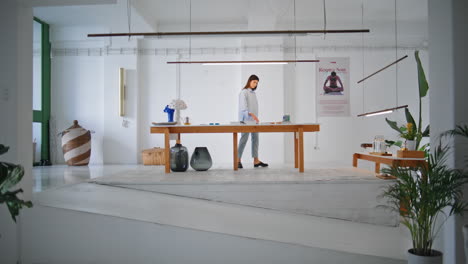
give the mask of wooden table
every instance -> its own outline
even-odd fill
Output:
[[[156,134],[165,134],[165,172],[170,174],[170,134],[178,134],[178,141],[180,144],[180,134],[185,133],[233,133],[233,166],[234,170],[238,170],[238,164],[237,160],[238,152],[238,133],[246,133],[257,132],[261,133],[278,132],[294,132],[295,168],[299,168],[299,172],[304,172],[304,145],[303,132],[318,132],[320,128],[319,124],[262,124],[254,125],[241,124],[237,125],[158,125],[150,127],[150,132]]]
[[[394,179],[394,176],[384,176],[380,175],[380,163],[386,164],[390,166],[406,167],[410,167],[427,166],[427,161],[423,158],[400,158],[393,156],[386,156],[374,155],[367,153],[353,153],[353,167],[357,167],[358,163],[358,159],[360,159],[375,162],[375,172],[377,177],[385,179]]]

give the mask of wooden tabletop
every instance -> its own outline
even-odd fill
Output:
[[[258,132],[297,132],[300,128],[304,132],[315,132],[320,130],[320,124],[292,124],[259,124],[255,125],[247,124],[231,125],[233,124],[211,125],[155,125],[151,127],[150,132],[153,133],[164,133],[169,129],[170,133],[215,133]]]
[[[389,160],[406,160],[410,161],[413,160],[420,161],[424,161],[427,159],[423,158],[404,158],[391,155],[393,156],[373,155],[375,154],[373,154],[361,152],[358,152],[354,154],[356,154],[362,156],[368,156],[378,158],[382,160],[386,159]]]

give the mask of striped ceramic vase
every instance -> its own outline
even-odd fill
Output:
[[[65,160],[69,166],[83,166],[88,165],[90,159],[91,151],[91,135],[90,131],[83,128],[79,125],[77,120],[74,120],[74,125],[62,132],[62,148]]]

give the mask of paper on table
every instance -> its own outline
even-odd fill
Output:
[[[178,122],[152,122],[152,124],[156,126],[159,125],[174,125]]]

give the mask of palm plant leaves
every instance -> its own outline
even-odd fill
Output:
[[[16,218],[19,214],[20,209],[24,206],[28,207],[32,207],[33,205],[31,201],[24,201],[18,198],[16,195],[24,191],[22,189],[18,189],[14,191],[10,191],[16,184],[20,182],[24,174],[24,170],[23,166],[9,163],[5,162],[0,162],[0,205],[5,202],[12,218],[16,223]],[[6,153],[10,148],[0,144],[0,155]]]
[[[0,184],[0,192],[4,193],[21,181],[22,178],[24,174],[24,170],[23,166],[19,165],[14,165],[6,163],[1,164],[2,168],[4,164],[8,164],[8,169],[7,167],[8,172],[7,177],[2,177]]]
[[[407,123],[411,123],[413,126],[413,128],[416,132],[418,128],[418,127],[415,122],[414,118],[413,117],[408,109],[409,108],[405,108],[405,114],[407,122]]]
[[[399,127],[398,126],[396,121],[392,121],[386,118],[385,119],[386,121],[392,129],[396,130],[399,133],[401,133],[401,131]]]
[[[30,201],[24,201],[18,198],[16,194],[23,192],[22,188],[17,190],[15,191],[2,193],[0,196],[0,203],[6,203],[11,216],[14,221],[16,222],[16,216],[19,215],[19,210],[24,206],[29,208],[33,206],[32,202]]]
[[[423,137],[429,137],[430,135],[430,125],[427,125],[426,129],[423,131],[422,136]]]
[[[402,217],[401,223],[408,228],[412,236],[414,253],[418,255],[429,256],[432,252],[432,244],[443,224],[447,220],[449,216],[456,214],[461,214],[468,209],[468,204],[463,198],[463,186],[468,183],[468,173],[466,169],[453,169],[446,165],[447,159],[450,152],[450,146],[439,143],[432,153],[428,153],[427,160],[427,165],[422,165],[416,168],[399,167],[397,166],[382,169],[383,172],[397,177],[395,183],[387,186],[381,196],[388,198],[389,207],[398,212]],[[457,126],[456,129],[445,132],[443,135],[460,135],[468,137],[468,125]],[[441,224],[435,221],[439,215],[444,215],[445,219]],[[443,210],[447,207],[451,208],[447,214]]]
[[[400,147],[402,147],[403,142],[401,141],[395,141],[389,140],[385,140],[385,144],[386,142],[387,146],[391,146],[394,145]]]
[[[9,150],[9,147],[5,146],[2,144],[0,144],[0,155],[4,154],[5,153]]]
[[[468,125],[466,124],[462,124],[464,125],[457,125],[455,129],[449,130],[443,133],[441,136],[463,136],[468,138]]]
[[[419,113],[418,124],[414,119],[408,108],[405,108],[405,114],[407,122],[412,124],[415,132],[416,149],[418,149],[422,138],[429,136],[430,132],[429,126],[427,126],[423,133],[422,128],[422,98],[426,96],[428,92],[429,87],[421,61],[419,55],[419,51],[415,51],[415,57],[417,64],[418,79],[419,93]],[[404,131],[399,128],[396,122],[391,120],[385,119],[391,128],[395,130],[400,134],[404,134]]]
[[[415,51],[415,56],[417,64],[418,76],[419,90],[419,94],[420,98],[421,98],[425,97],[428,91],[429,87],[425,74],[424,70],[421,63],[419,56],[419,51]]]

